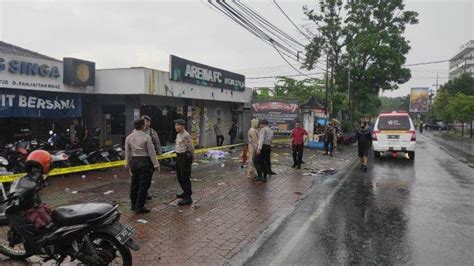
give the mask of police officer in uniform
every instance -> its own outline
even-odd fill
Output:
[[[151,136],[145,132],[145,119],[136,119],[134,123],[135,130],[125,139],[125,154],[126,164],[125,166],[129,171],[132,177],[130,194],[131,202],[131,209],[137,213],[148,213],[151,211],[144,206],[146,201],[148,190],[151,184],[151,181],[154,170],[160,171],[160,167],[156,157],[155,148],[153,144]]]
[[[175,129],[177,133],[176,140],[177,167],[177,175],[178,181],[184,193],[176,195],[176,197],[182,199],[178,203],[178,205],[191,205],[193,202],[191,197],[192,193],[191,182],[191,169],[192,163],[194,159],[194,146],[190,135],[185,129],[186,122],[182,119],[178,119],[174,121],[175,123]]]

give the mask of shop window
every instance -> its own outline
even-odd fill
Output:
[[[105,121],[106,127],[106,131],[108,135],[125,135],[126,131],[126,122],[125,109],[125,105],[104,105],[103,110]]]

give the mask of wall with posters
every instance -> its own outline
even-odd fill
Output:
[[[298,120],[300,115],[299,106],[298,102],[292,101],[281,101],[264,100],[260,101],[252,101],[251,106],[252,117],[254,117],[260,120],[263,119],[267,119],[269,122],[269,126],[271,127],[275,134],[289,134],[291,130],[294,126],[296,120]]]

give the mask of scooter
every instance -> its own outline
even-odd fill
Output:
[[[60,265],[68,256],[73,261],[77,260],[85,264],[94,265],[132,265],[132,256],[130,250],[139,250],[139,244],[133,239],[134,231],[133,227],[124,225],[120,221],[121,214],[118,209],[118,205],[113,205],[102,203],[89,203],[58,207],[52,211],[41,201],[40,192],[43,188],[45,179],[41,170],[34,168],[23,177],[16,180],[11,187],[7,198],[4,202],[7,206],[4,213],[0,214],[0,222],[8,224],[9,228],[5,238],[0,243],[0,253],[14,259],[23,260],[35,255],[43,258],[43,262],[54,260]]]
[[[116,144],[106,151],[109,153],[109,157],[111,161],[116,161],[123,160],[125,157],[124,151],[120,144]]]

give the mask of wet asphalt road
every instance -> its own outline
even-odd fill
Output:
[[[418,265],[474,265],[474,174],[472,154],[466,156],[466,151],[459,151],[451,146],[444,145],[431,134],[418,135],[416,159],[412,162],[400,157],[395,159],[387,157],[381,160],[371,158],[369,171],[365,173],[355,167],[338,180],[324,180],[297,208],[293,213],[274,233],[269,236],[245,264],[250,265],[288,265],[367,264],[397,265],[401,264]]]

